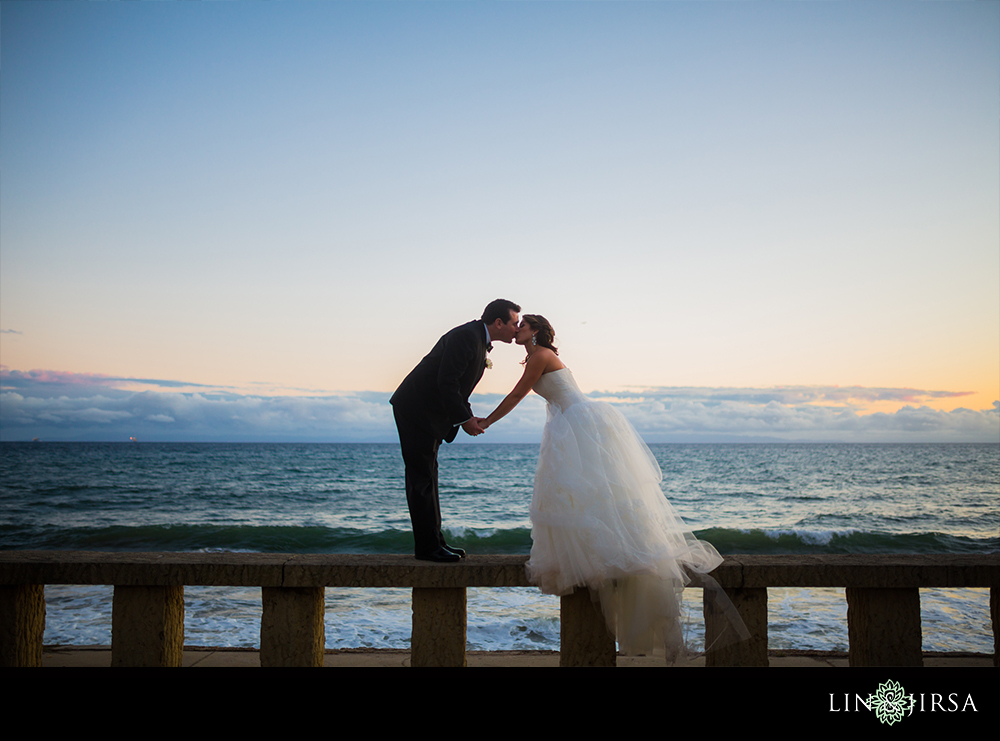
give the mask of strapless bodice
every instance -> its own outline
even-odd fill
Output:
[[[558,370],[543,374],[533,386],[534,391],[564,412],[573,405],[588,400],[577,385],[571,372],[567,367]]]

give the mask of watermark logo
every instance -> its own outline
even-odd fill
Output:
[[[971,694],[949,693],[922,693],[918,695],[908,694],[899,682],[890,679],[878,685],[876,692],[865,697],[855,693],[853,697],[853,704],[850,693],[844,693],[842,697],[835,693],[830,694],[830,712],[858,713],[863,710],[875,713],[878,720],[883,724],[892,725],[917,713],[931,713],[978,712]]]
[[[888,680],[878,686],[877,691],[868,698],[869,706],[875,710],[876,716],[880,722],[890,725],[902,720],[907,711],[911,712],[915,703],[914,696],[906,694],[904,689],[899,683],[892,680]]]

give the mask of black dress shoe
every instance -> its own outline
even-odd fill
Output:
[[[466,558],[466,551],[460,548],[453,547],[446,544],[441,547],[445,550],[455,554],[462,558]]]
[[[428,554],[419,554],[415,555],[416,559],[421,560],[439,562],[456,562],[461,560],[461,557],[457,554],[443,548],[440,548]]]

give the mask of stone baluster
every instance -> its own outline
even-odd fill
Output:
[[[260,639],[260,662],[262,667],[323,667],[325,646],[325,589],[321,587],[262,587],[262,609]]]
[[[182,665],[184,633],[184,611],[183,586],[129,586],[115,585],[112,608],[112,666],[147,667],[178,667]]]

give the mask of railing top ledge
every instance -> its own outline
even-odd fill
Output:
[[[102,584],[159,586],[174,585],[298,587],[415,587],[442,588],[488,586],[530,586],[524,570],[526,555],[494,555],[472,556],[456,564],[441,564],[416,560],[412,556],[371,554],[305,554],[37,551],[0,551],[0,584]]]
[[[820,555],[732,555],[711,574],[721,585],[728,588],[801,587],[911,588],[916,587],[1000,587],[1000,553],[987,554],[842,554]]]
[[[0,551],[0,585],[27,584],[78,584],[305,587],[424,587],[428,588],[530,586],[524,568],[526,555],[472,555],[458,564],[440,564],[421,561],[402,555],[346,554],[305,554],[41,551]],[[711,575],[726,588],[826,587],[910,588],[915,587],[1000,587],[1000,554],[962,555],[855,554],[849,555],[731,555]],[[691,584],[698,585],[697,574]]]

